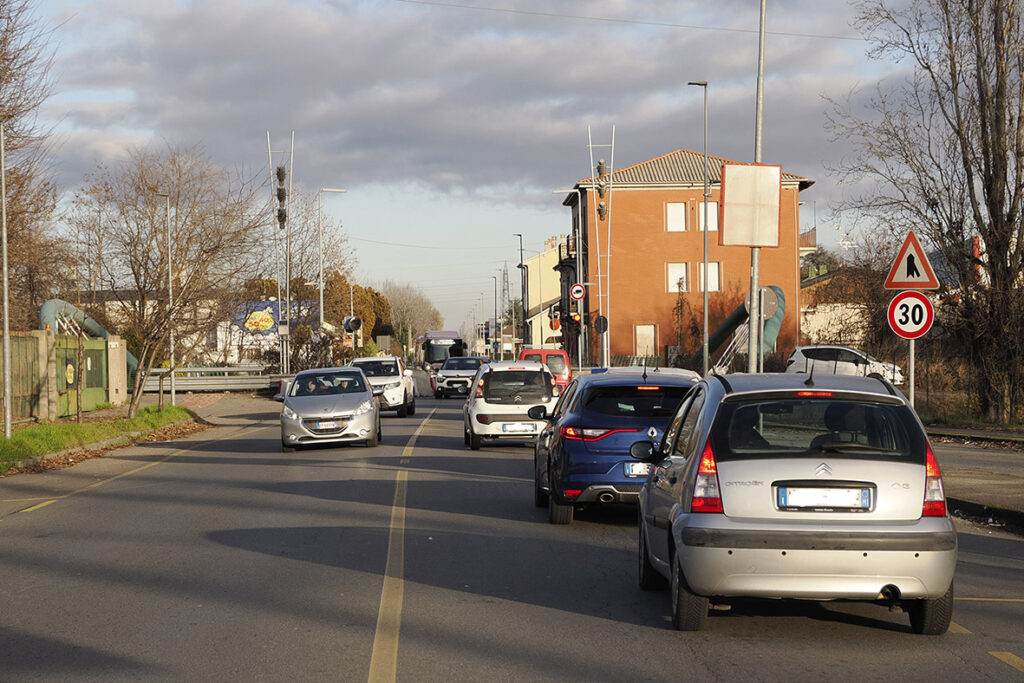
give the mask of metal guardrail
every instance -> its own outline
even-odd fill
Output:
[[[206,367],[177,367],[174,372],[175,391],[196,391],[201,392],[259,390],[265,390],[272,385],[276,386],[278,376],[263,374],[265,367],[257,365]],[[163,391],[168,392],[170,388],[170,370],[166,368],[155,368],[150,373],[143,387],[144,392],[161,392],[161,378]]]

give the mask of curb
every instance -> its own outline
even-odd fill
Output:
[[[990,519],[1003,523],[1007,530],[1019,534],[1024,534],[1024,512],[1017,510],[993,507],[961,499],[946,497],[947,508],[950,512],[957,511],[963,512],[972,517]]]
[[[949,431],[940,429],[934,430],[926,427],[926,432],[929,437],[938,437],[992,443],[1011,443],[1017,446],[1024,448],[1024,436],[1008,435],[999,435],[988,433],[983,433],[964,431]]]

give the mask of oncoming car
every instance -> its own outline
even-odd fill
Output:
[[[867,378],[778,374],[708,376],[683,401],[655,452],[652,442],[636,442],[630,452],[654,465],[640,495],[638,557],[640,587],[650,590],[670,583],[673,626],[681,630],[698,630],[705,625],[710,604],[726,604],[741,598],[781,598],[870,601],[908,612],[913,632],[936,635],[948,630],[953,606],[957,537],[947,511],[938,465],[922,425],[905,397],[885,381]]]
[[[297,373],[284,398],[281,416],[281,437],[283,451],[289,452],[301,447],[315,444],[361,442],[370,447],[376,446],[381,436],[379,407],[371,387],[361,370],[351,367],[306,370]]]
[[[407,368],[399,357],[392,356],[354,358],[349,365],[361,369],[379,397],[381,410],[396,410],[399,418],[415,414],[415,384],[412,370]]]
[[[445,398],[452,395],[465,396],[469,394],[469,388],[478,369],[484,364],[489,362],[489,358],[465,356],[467,357],[448,357],[438,371],[435,380],[434,388],[435,398]]]
[[[480,368],[474,378],[471,392],[464,405],[464,442],[473,450],[479,450],[483,441],[526,442],[532,443],[545,423],[528,415],[529,408],[539,405],[553,404],[558,394],[553,379],[546,365],[538,362],[520,361],[504,361],[485,364]]]

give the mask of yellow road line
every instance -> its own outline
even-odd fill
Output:
[[[971,631],[960,625],[955,622],[951,621],[949,625],[949,632],[956,634],[970,634]]]
[[[1,499],[0,502],[28,502],[41,499],[46,502],[18,511],[21,512],[29,512],[58,501],[67,499],[75,495],[137,473],[165,462],[170,459],[204,445],[211,443],[216,440],[207,440],[193,444],[189,447],[176,450],[157,460],[110,477],[89,484],[57,496]],[[234,432],[241,432],[246,428],[238,428]],[[225,437],[229,439],[233,432]]]
[[[955,601],[966,601],[989,602],[1018,603],[1024,603],[1024,598],[977,598],[955,597]]]
[[[56,499],[51,499],[33,506],[25,509],[20,512],[29,512],[34,511],[51,504],[57,501]]]
[[[989,654],[1022,672],[1024,672],[1024,659],[1017,656],[1012,653],[1004,652],[990,651]]]
[[[400,469],[396,474],[396,480],[389,532],[389,540],[384,579],[372,652],[368,679],[369,683],[389,683],[396,680],[399,636],[404,595],[404,555],[405,507],[408,471]],[[410,438],[402,453],[403,462],[412,455],[416,441],[435,412],[433,409],[424,419]]]

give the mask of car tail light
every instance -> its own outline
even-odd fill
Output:
[[[562,426],[561,431],[561,436],[566,439],[575,440],[582,440],[588,442],[593,442],[615,433],[632,432],[637,432],[641,430],[637,429],[614,429],[592,428],[583,428]]]
[[[565,490],[563,493],[566,498],[576,498],[581,494],[582,490]]]
[[[694,489],[691,507],[691,512],[712,513],[724,513],[717,474],[717,466],[709,437],[705,446],[698,469],[694,485]]]
[[[475,398],[483,398],[483,383],[484,381],[482,377],[478,382],[475,394]]]
[[[833,392],[821,391],[799,391],[794,394],[800,397],[829,397],[833,396]]]
[[[926,448],[926,477],[922,516],[946,516],[947,512],[940,472],[939,468],[930,444]]]

